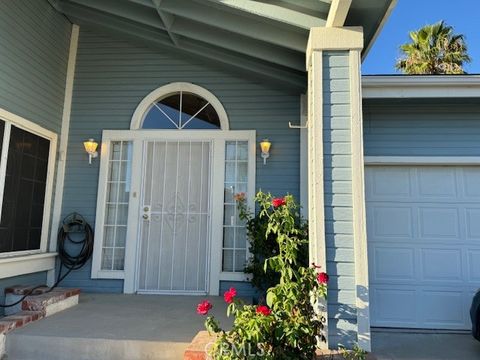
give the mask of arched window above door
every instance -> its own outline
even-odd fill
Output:
[[[220,102],[212,93],[205,89],[196,85],[188,83],[171,83],[155,90],[145,97],[138,106],[132,118],[131,129],[154,129],[177,130],[191,130],[195,129],[202,130],[228,130],[229,128],[227,116],[225,110]]]

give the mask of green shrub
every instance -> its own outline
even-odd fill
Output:
[[[267,289],[278,284],[280,277],[279,273],[269,268],[265,269],[264,264],[266,259],[275,256],[278,251],[278,245],[275,233],[270,233],[266,235],[269,222],[269,215],[273,213],[274,207],[266,208],[264,212],[259,212],[253,215],[246,206],[243,194],[237,194],[236,198],[238,202],[239,212],[240,219],[246,222],[246,227],[249,244],[249,250],[251,257],[248,261],[244,271],[249,274],[249,278],[252,285],[259,290],[261,294],[265,293]],[[292,201],[290,212],[293,218],[297,232],[295,236],[300,240],[297,259],[298,266],[308,266],[308,224],[300,215],[298,206]],[[264,196],[270,196],[260,192]]]
[[[210,350],[210,356],[216,360],[251,359],[277,360],[298,359],[312,360],[319,341],[323,340],[323,320],[318,318],[315,311],[319,299],[326,298],[328,277],[326,273],[319,273],[318,266],[301,266],[298,259],[307,241],[304,236],[304,230],[299,226],[297,212],[298,207],[291,195],[281,198],[274,198],[269,194],[259,192],[255,198],[259,208],[259,216],[266,220],[259,233],[254,233],[255,237],[273,238],[276,244],[275,255],[265,258],[264,271],[270,270],[278,279],[278,283],[267,289],[266,304],[258,305],[247,305],[238,300],[234,288],[229,289],[223,296],[228,304],[228,316],[234,315],[233,328],[229,331],[224,331],[213,316],[207,316],[206,325],[208,331],[217,335],[216,340]],[[207,301],[203,301],[197,308],[198,314],[207,315],[212,305]]]

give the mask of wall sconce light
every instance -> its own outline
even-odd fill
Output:
[[[89,139],[89,140],[84,142],[84,147],[89,156],[89,164],[93,163],[92,162],[92,158],[96,158],[98,155],[97,149],[98,145],[98,143],[93,140],[95,139]]]
[[[271,144],[271,142],[267,139],[263,139],[260,143],[261,153],[261,157],[262,157],[264,161],[264,166],[266,163],[266,159],[269,158],[270,154],[269,155]]]

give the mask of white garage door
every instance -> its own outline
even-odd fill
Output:
[[[471,329],[468,311],[473,294],[480,285],[480,167],[440,166],[372,166],[366,168],[367,231],[368,234],[371,312],[371,326],[437,329]]]

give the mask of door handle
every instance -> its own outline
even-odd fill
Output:
[[[151,216],[151,210],[150,206],[144,206],[143,209],[143,213],[142,218],[145,220],[149,220]]]

